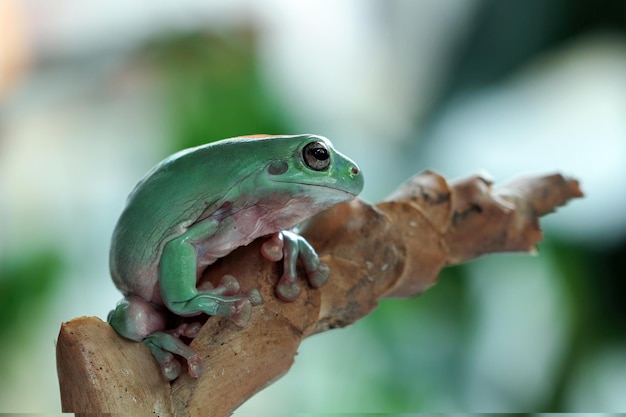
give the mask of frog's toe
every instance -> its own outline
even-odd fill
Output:
[[[224,275],[220,280],[217,286],[213,286],[211,282],[207,281],[202,282],[197,285],[197,289],[200,293],[212,295],[217,296],[228,296],[237,295],[240,291],[240,285],[238,281],[234,276],[230,275]]]
[[[196,287],[198,291],[205,292],[209,292],[215,289],[214,285],[209,281],[203,281],[198,283],[197,287]]]
[[[181,372],[181,366],[179,362],[172,353],[163,349],[159,345],[159,341],[164,339],[166,336],[159,336],[155,338],[151,335],[143,341],[151,350],[161,369],[162,374],[170,381],[177,379]]]
[[[240,290],[240,285],[238,281],[234,276],[230,275],[224,275],[221,279],[215,290],[219,290],[222,295],[228,296],[238,294]]]
[[[232,303],[232,312],[229,316],[232,322],[238,326],[243,327],[247,324],[251,316],[252,306],[251,302],[247,298],[238,300]]]
[[[248,298],[253,306],[255,306],[259,305],[263,303],[263,301],[262,297],[260,293],[257,289],[251,289],[248,294]]]
[[[198,322],[192,322],[190,323],[184,323],[180,324],[177,328],[171,331],[171,334],[176,337],[182,336],[193,339],[198,335],[203,323]]]
[[[282,234],[279,232],[271,235],[269,239],[261,245],[261,252],[264,257],[269,260],[273,262],[277,262],[283,258],[283,251],[284,243]]]
[[[176,379],[181,373],[181,365],[174,355],[178,355],[184,357],[187,361],[190,375],[195,376],[201,373],[201,366],[200,359],[196,352],[193,350],[172,333],[166,332],[154,332],[142,341],[149,347],[160,366],[163,374],[170,381]],[[184,329],[185,333],[193,329]],[[175,332],[183,327],[179,327]]]
[[[181,366],[178,360],[172,357],[170,359],[164,362],[160,363],[162,372],[165,377],[170,381],[174,380],[180,376],[181,370]]]
[[[202,366],[200,357],[196,355],[187,359],[188,371],[191,377],[198,378],[202,373]]]
[[[276,289],[277,296],[284,301],[293,301],[297,299],[301,293],[301,289],[299,285],[295,280],[290,278],[286,276],[283,276],[277,286]]]
[[[328,280],[330,273],[330,268],[325,263],[320,263],[316,269],[312,271],[307,271],[307,275],[309,283],[315,288],[319,288]]]
[[[192,339],[196,337],[199,333],[202,327],[202,323],[198,322],[194,322],[189,324],[185,330],[184,336]]]

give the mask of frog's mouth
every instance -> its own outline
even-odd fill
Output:
[[[331,200],[336,200],[339,196],[338,202],[351,200],[357,196],[359,192],[343,188],[338,188],[330,184],[306,182],[283,181],[279,180],[273,180],[274,182],[294,185],[295,186],[300,186],[309,190],[313,199],[316,196],[321,199],[326,198],[331,198]]]
[[[350,194],[354,196],[358,195],[362,191],[363,185],[363,181],[360,176],[355,177],[341,178],[339,179],[330,177],[322,178],[307,178],[304,176],[299,176],[294,178],[278,177],[271,178],[271,182],[289,184],[296,186],[300,186],[333,190]]]

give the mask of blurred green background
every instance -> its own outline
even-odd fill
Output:
[[[0,0],[0,412],[58,412],[60,408],[53,345],[61,322],[86,314],[104,318],[120,297],[108,275],[108,245],[113,226],[133,185],[153,164],[174,150],[226,137],[252,133],[315,133],[324,135],[359,163],[366,176],[365,200],[380,201],[405,178],[428,167],[451,178],[486,169],[499,182],[521,174],[559,171],[580,178],[585,196],[543,219],[545,237],[537,255],[494,255],[444,270],[437,285],[420,297],[408,300],[385,300],[372,315],[350,327],[314,336],[303,344],[291,372],[244,405],[235,416],[338,412],[626,412],[626,203],[626,32],[626,3],[607,0],[479,0],[245,1],[190,0],[156,3],[140,0],[89,3],[67,0],[53,2]]]

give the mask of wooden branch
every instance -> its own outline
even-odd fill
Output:
[[[487,253],[507,251],[532,251],[541,237],[538,218],[573,198],[582,196],[577,181],[557,175],[521,179],[493,190],[488,179],[476,176],[449,183],[433,172],[424,172],[407,181],[385,201],[373,206],[358,200],[338,206],[311,219],[303,229],[303,233],[330,267],[331,277],[321,289],[305,287],[299,299],[290,303],[279,301],[273,293],[280,272],[280,263],[272,263],[261,257],[259,241],[237,250],[211,267],[203,278],[216,282],[227,273],[238,277],[244,291],[257,288],[265,301],[254,309],[248,326],[241,329],[225,318],[210,317],[190,345],[201,355],[204,371],[197,380],[185,373],[171,384],[161,376],[159,367],[144,344],[130,342],[120,337],[105,323],[96,318],[78,318],[62,325],[57,344],[57,361],[63,411],[87,414],[123,412],[139,416],[172,413],[176,416],[228,416],[247,399],[277,379],[289,370],[301,341],[309,335],[350,324],[371,312],[382,297],[412,297],[433,286],[442,267],[463,262]]]

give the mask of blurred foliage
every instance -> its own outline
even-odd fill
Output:
[[[14,351],[21,348],[37,337],[33,323],[44,313],[61,281],[62,259],[60,254],[52,249],[48,249],[15,256],[6,256],[0,260],[0,341],[20,341],[16,343],[0,343],[0,369],[6,369],[6,363],[3,362],[12,360]]]
[[[442,80],[438,98],[434,100],[428,117],[435,117],[446,103],[460,94],[482,88],[505,79],[534,58],[588,32],[601,31],[626,32],[626,3],[621,1],[607,0],[540,0],[510,1],[488,0],[479,3],[475,10],[467,32],[456,46],[452,59]]]
[[[465,354],[464,339],[472,324],[472,305],[466,301],[466,290],[465,269],[462,265],[444,269],[438,279],[435,290],[431,289],[419,296],[411,299],[395,299],[383,300],[377,310],[366,319],[367,327],[377,336],[378,342],[393,360],[385,376],[372,382],[378,386],[373,390],[383,393],[381,397],[381,409],[388,410],[399,413],[411,410],[426,410],[436,408],[436,404],[451,393],[463,391],[461,386],[455,386],[455,381],[461,381],[462,363]]]
[[[168,35],[147,45],[144,52],[163,77],[165,106],[168,124],[171,128],[172,151],[234,136],[262,133],[283,133],[289,131],[287,119],[261,77],[257,57],[254,31],[246,29],[233,30],[226,32],[202,32]]]
[[[573,332],[567,351],[561,359],[560,368],[560,375],[550,398],[550,403],[545,405],[545,410],[568,411],[569,407],[565,395],[577,364],[585,356],[595,351],[601,351],[603,346],[616,342],[626,347],[626,306],[623,301],[626,290],[626,243],[609,250],[600,250],[592,248],[584,248],[556,238],[551,238],[544,246],[542,253],[552,265],[556,276],[565,286],[572,316]]]

